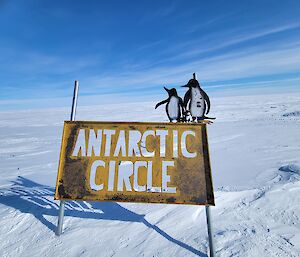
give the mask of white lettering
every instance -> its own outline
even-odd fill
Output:
[[[147,191],[150,192],[161,192],[161,187],[153,187],[152,182],[152,161],[150,161],[148,162],[147,177]]]
[[[123,130],[121,130],[119,134],[118,139],[114,153],[114,155],[115,157],[119,155],[121,151],[121,156],[124,157],[126,156],[126,146],[125,135],[125,131]]]
[[[155,136],[155,132],[152,130],[148,130],[144,132],[142,137],[141,141],[143,144],[143,146],[141,146],[141,151],[143,156],[146,157],[154,157],[154,150],[153,152],[149,152],[147,149],[146,141],[148,136]]]
[[[142,167],[146,167],[147,169],[147,162],[145,161],[136,161],[134,164],[134,190],[139,192],[143,192],[146,191],[146,185],[142,185],[142,186],[138,184],[138,179],[139,175],[138,177],[139,168]]]
[[[101,167],[105,167],[105,162],[101,160],[97,160],[95,161],[94,161],[91,167],[90,178],[90,185],[91,189],[98,191],[103,189],[104,187],[104,185],[103,184],[97,185],[95,182],[96,178],[96,174],[97,168],[101,166]]]
[[[168,131],[166,130],[156,130],[156,136],[157,134],[160,138],[160,157],[165,157],[165,151],[166,145],[165,147],[166,141],[166,136],[168,135]]]
[[[115,130],[110,130],[104,129],[103,134],[106,135],[105,150],[105,156],[110,156],[111,144],[111,136],[115,134]]]
[[[95,130],[91,129],[89,131],[89,136],[88,147],[87,156],[92,156],[92,151],[94,151],[94,155],[96,156],[100,156],[101,147],[102,139],[102,130],[98,130],[97,133]]]
[[[109,170],[108,185],[108,191],[112,191],[114,190],[114,186],[115,172],[115,167],[116,161],[110,161],[109,164]]]
[[[130,176],[132,176],[133,172],[133,163],[130,161],[123,161],[119,164],[118,179],[118,191],[123,191],[123,185],[125,184],[126,191],[132,191],[130,180]]]
[[[129,141],[128,152],[128,156],[135,156],[140,157],[141,155],[139,147],[138,143],[139,144],[141,139],[141,135],[142,136],[140,131],[135,130],[133,131],[129,131]]]
[[[175,130],[173,132],[173,156],[174,158],[178,157],[178,132],[179,131]]]
[[[174,161],[162,161],[162,192],[172,193],[176,193],[176,187],[169,187],[168,188],[167,183],[170,182],[170,175],[167,174],[167,167],[169,166],[174,167]]]
[[[79,132],[73,152],[72,156],[79,156],[79,152],[81,151],[81,156],[86,156],[86,152],[85,135],[85,131],[84,129],[80,129]]]
[[[198,155],[197,154],[195,151],[194,153],[188,152],[186,144],[186,139],[188,135],[191,135],[195,137],[195,132],[193,131],[184,131],[182,134],[181,141],[181,145],[182,155],[188,158],[194,158]]]

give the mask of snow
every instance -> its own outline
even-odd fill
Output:
[[[208,247],[205,214],[205,207],[177,205],[91,202],[66,202],[64,233],[59,237],[55,236],[59,202],[53,200],[63,121],[69,119],[69,108],[57,108],[55,109],[8,111],[0,112],[0,175],[0,256],[165,256],[207,256]],[[210,116],[217,117],[216,121],[208,129],[216,206],[211,208],[212,214],[217,256],[300,256],[300,139],[299,135],[300,115],[300,93],[287,94],[257,95],[226,97],[211,97],[212,105]],[[155,102],[141,102],[91,106],[79,106],[76,120],[145,121],[168,121],[164,111],[154,109]]]

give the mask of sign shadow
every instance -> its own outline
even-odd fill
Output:
[[[57,217],[59,208],[59,202],[54,202],[53,198],[54,192],[54,188],[45,185],[39,184],[33,181],[20,176],[14,181],[9,189],[0,189],[0,203],[18,210],[23,213],[30,213],[46,227],[54,232],[56,231],[56,225],[49,221],[44,217],[45,215]],[[142,223],[149,228],[154,230],[169,241],[201,257],[207,257],[207,255],[187,244],[172,237],[157,226],[150,223],[145,219],[144,215],[138,214],[127,209],[115,202],[96,202],[74,201],[66,201],[65,206],[65,216],[95,219],[112,220],[130,222],[138,222]]]

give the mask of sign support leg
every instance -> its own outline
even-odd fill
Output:
[[[212,257],[215,257],[215,252],[213,240],[213,234],[211,218],[210,206],[205,206],[206,212],[207,229],[208,231],[209,248],[210,255],[208,256]]]
[[[215,257],[215,252],[213,239],[213,235],[212,224],[211,217],[210,206],[205,206],[206,213],[207,229],[208,233],[209,247],[210,257]],[[196,73],[193,73],[193,79],[197,79],[196,77]]]
[[[64,211],[65,201],[63,200],[61,200],[60,203],[59,211],[58,222],[57,228],[56,235],[60,236],[62,232],[63,226]]]
[[[58,222],[57,228],[56,235],[60,236],[63,230],[64,209],[65,205],[65,200],[61,200],[60,203],[59,211]],[[75,81],[74,88],[73,96],[71,113],[70,120],[73,121],[75,120],[77,104],[78,94],[78,89],[79,85],[78,81]]]

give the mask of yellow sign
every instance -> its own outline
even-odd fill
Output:
[[[56,186],[55,199],[66,200],[83,200],[158,203],[170,203],[204,205],[214,205],[214,198],[208,149],[206,124],[131,122],[100,122],[78,121],[65,121],[62,142],[57,182]]]

